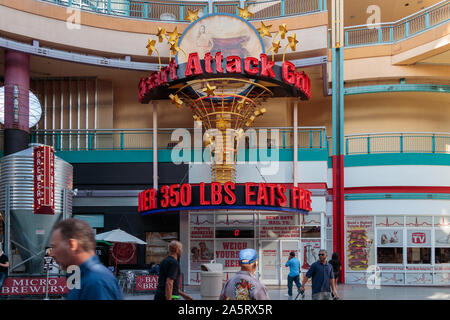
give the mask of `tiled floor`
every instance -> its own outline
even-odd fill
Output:
[[[338,293],[341,299],[348,300],[450,300],[450,287],[414,287],[410,286],[406,287],[383,286],[379,289],[369,289],[365,286],[359,285],[338,285]],[[273,300],[292,300],[296,297],[296,292],[294,287],[294,295],[292,299],[284,295],[288,293],[285,287],[268,286],[269,297]],[[125,293],[125,300],[153,300],[153,294],[147,295],[133,295]],[[185,291],[197,300],[201,299],[199,286],[185,287]],[[311,299],[311,289],[307,285],[305,298],[306,300]]]

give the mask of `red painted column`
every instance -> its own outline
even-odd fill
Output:
[[[342,271],[340,277],[340,282],[343,283],[345,282],[345,248],[344,213],[344,155],[337,155],[332,157],[333,165],[333,250],[339,254],[339,257],[342,263]]]
[[[5,78],[4,125],[5,130],[4,145],[5,156],[27,148],[30,140],[29,131],[29,55],[17,51],[5,50]]]

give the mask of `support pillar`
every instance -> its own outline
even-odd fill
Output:
[[[294,135],[293,158],[293,173],[294,177],[293,178],[294,186],[297,187],[298,185],[298,132],[298,106],[299,102],[297,98],[294,102],[293,109],[293,131]]]
[[[26,149],[30,141],[29,118],[29,55],[24,53],[10,50],[5,50],[5,67],[4,100],[4,156]]]
[[[157,107],[158,107],[157,102],[153,102],[153,138],[153,143],[152,147],[153,151],[153,187],[156,191],[158,188],[158,136]]]
[[[344,79],[343,74],[344,70],[343,66],[344,62],[344,32],[343,21],[344,17],[343,12],[343,0],[333,0],[332,3],[332,95],[332,115],[333,137],[332,147],[333,147],[332,159],[333,167],[333,250],[338,253],[342,264],[342,269],[340,282],[345,283],[345,253],[344,212],[344,113]]]

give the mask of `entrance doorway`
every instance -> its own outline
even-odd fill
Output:
[[[289,253],[293,251],[296,252],[296,257],[302,260],[299,256],[300,250],[300,240],[261,240],[259,253],[260,259],[259,270],[260,278],[263,284],[270,285],[287,285],[287,277],[289,273],[289,268],[284,266],[288,260]]]

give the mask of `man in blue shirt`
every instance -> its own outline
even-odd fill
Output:
[[[75,219],[67,219],[56,224],[53,231],[50,243],[52,248],[51,255],[63,270],[73,269],[79,267],[80,275],[80,282],[74,285],[74,288],[70,290],[66,297],[67,300],[122,300],[123,296],[117,281],[112,272],[103,265],[95,253],[95,237],[94,232],[87,222]]]
[[[332,290],[334,295],[337,300],[338,298],[335,283],[330,279],[334,279],[333,267],[327,263],[327,251],[323,249],[319,251],[319,260],[313,263],[307,273],[302,282],[302,290],[304,290],[304,286],[312,276],[312,300],[333,300],[331,294],[331,290]],[[332,287],[330,291],[330,282]]]
[[[295,252],[293,251],[289,253],[289,258],[285,266],[290,268],[290,272],[289,272],[287,281],[288,291],[288,297],[292,297],[292,290],[293,282],[296,282],[295,283],[299,292],[301,287],[299,278],[300,274],[300,262],[295,256]]]

